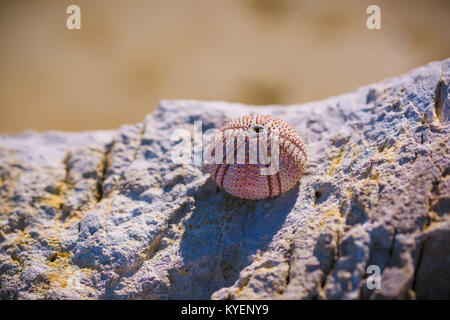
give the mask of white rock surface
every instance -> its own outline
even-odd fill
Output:
[[[450,298],[450,156],[449,129],[450,107],[450,59],[441,62],[434,62],[402,76],[361,88],[351,93],[304,105],[258,107],[221,102],[182,101],[162,101],[158,109],[137,125],[125,125],[114,131],[72,133],[54,132],[26,132],[20,135],[1,135],[0,140],[0,298],[5,299],[302,299]],[[199,165],[176,165],[171,160],[171,134],[177,127],[192,130],[194,121],[203,120],[203,130],[220,126],[230,120],[251,112],[268,113],[286,120],[304,136],[308,154],[307,172],[296,188],[274,199],[256,201],[237,199],[218,189]],[[379,265],[381,273],[381,288],[373,291],[367,287],[369,265]]]

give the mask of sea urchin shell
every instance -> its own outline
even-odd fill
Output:
[[[304,171],[306,160],[305,148],[299,133],[291,126],[281,119],[268,115],[250,114],[236,119],[222,127],[211,143],[208,153],[214,160],[207,163],[206,169],[219,187],[236,197],[252,200],[276,197],[292,188],[300,179]]]

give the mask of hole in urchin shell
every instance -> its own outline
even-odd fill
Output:
[[[253,125],[248,129],[250,133],[254,134],[255,135],[262,135],[266,133],[266,128],[264,126],[260,125]]]

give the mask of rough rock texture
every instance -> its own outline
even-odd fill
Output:
[[[28,132],[16,136],[2,135],[0,139],[0,298],[5,299],[73,298],[78,299],[247,299],[307,299],[450,298],[450,144],[449,140],[450,94],[450,59],[426,65],[403,76],[358,89],[352,93],[305,105],[256,107],[221,102],[165,101],[140,124],[123,126],[115,131],[73,133],[51,132],[42,133]],[[193,129],[194,120],[203,120],[203,130],[215,127],[253,111],[275,115],[289,122],[304,136],[308,154],[307,172],[295,188],[275,199],[255,201],[234,198],[218,188],[199,165],[176,165],[171,160],[171,134],[175,128]],[[370,275],[367,271],[369,265],[378,265],[381,271],[381,289],[372,290],[366,285]]]

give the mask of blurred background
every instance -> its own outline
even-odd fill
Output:
[[[54,0],[0,0],[0,132],[19,132],[25,129],[53,130],[113,129],[122,124],[142,121],[144,116],[156,108],[160,99],[192,99],[233,101],[259,105],[301,103],[347,92],[364,85],[406,72],[413,68],[435,60],[441,60],[450,56],[450,0],[393,0],[387,1],[341,0],[129,0]],[[382,30],[367,30],[366,25],[366,8],[371,4],[380,5]],[[81,7],[81,30],[67,30],[66,25],[66,9],[71,3]]]

